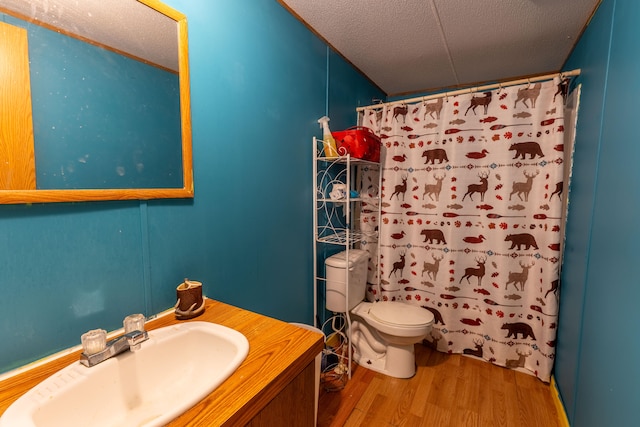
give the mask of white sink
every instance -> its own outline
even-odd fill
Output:
[[[236,331],[218,324],[197,321],[183,323],[149,331],[149,339],[141,344],[141,348],[135,352],[126,352],[90,368],[76,362],[53,375],[29,391],[10,406],[0,419],[0,427],[27,427],[62,426],[69,427],[132,426],[151,427],[164,425],[190,408],[215,389],[238,368],[248,353],[249,345],[246,337]]]

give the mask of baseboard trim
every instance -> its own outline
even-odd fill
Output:
[[[558,390],[556,381],[554,376],[552,374],[551,379],[551,384],[550,390],[552,395],[552,399],[556,408],[557,413],[558,417],[558,425],[561,427],[571,427],[563,404]]]

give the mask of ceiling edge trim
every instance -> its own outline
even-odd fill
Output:
[[[573,45],[563,63],[561,69],[565,68],[569,59],[572,55],[579,42],[587,28],[591,22],[602,3],[602,0],[599,0],[592,11],[588,19],[575,39]]]
[[[281,0],[277,0],[278,3],[295,18],[299,21],[312,33],[317,37],[339,56],[347,63],[352,67],[368,81],[373,86],[387,97],[390,95],[386,92],[379,86],[366,74],[337,49],[326,39],[299,15],[297,13]]]

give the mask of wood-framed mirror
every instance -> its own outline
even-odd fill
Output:
[[[0,155],[0,204],[7,204],[174,198],[192,198],[194,193],[193,184],[190,97],[187,28],[186,16],[156,0],[50,0],[44,1],[0,0]]]

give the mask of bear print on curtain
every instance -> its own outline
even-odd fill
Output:
[[[563,106],[567,82],[560,85],[547,81],[503,88],[490,91],[438,98],[416,103],[386,106],[383,110],[366,110],[360,117],[360,124],[370,128],[379,135],[385,147],[379,230],[381,266],[370,274],[368,292],[374,298],[416,304],[434,313],[434,327],[425,342],[440,351],[469,354],[501,366],[529,371],[544,381],[549,381],[555,353],[563,202],[564,132]],[[362,221],[371,225],[372,219],[365,216]],[[376,296],[378,279],[382,295]]]

